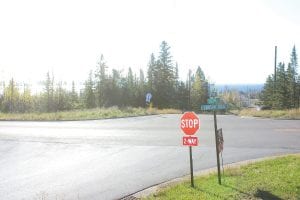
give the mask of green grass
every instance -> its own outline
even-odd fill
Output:
[[[93,109],[75,110],[62,112],[44,113],[0,113],[0,120],[19,120],[23,121],[34,120],[42,121],[65,120],[78,120],[99,119],[116,118],[125,117],[142,116],[146,115],[163,114],[170,114],[181,113],[181,111],[173,109],[164,109],[160,110],[155,108],[151,108],[147,109],[143,108],[137,108],[129,107],[121,109],[117,107],[112,107],[108,108],[101,108]]]
[[[225,179],[222,185],[218,185],[216,174],[212,174],[195,178],[195,188],[190,188],[190,182],[188,181],[172,186],[163,189],[157,193],[145,199],[180,199],[184,200],[205,199],[213,200],[226,199],[268,199],[272,200],[281,199],[289,199],[293,200],[300,199],[300,155],[292,155],[290,156],[282,157],[270,160],[263,161],[236,168],[225,169]]]
[[[281,110],[264,110],[258,111],[255,109],[244,109],[237,113],[240,116],[247,116],[260,117],[267,118],[284,119],[300,119],[300,109]]]

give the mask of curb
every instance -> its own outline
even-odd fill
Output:
[[[144,198],[149,196],[152,194],[156,193],[160,190],[167,187],[172,186],[179,183],[183,181],[186,181],[190,179],[190,175],[186,175],[181,177],[177,178],[155,185],[149,187],[129,195],[122,198],[120,199],[123,200],[134,200]],[[254,159],[251,159],[243,161],[228,164],[224,165],[224,169],[241,167],[246,165],[261,161],[269,160],[282,157],[293,155],[300,156],[300,153],[295,153],[291,154],[281,154],[273,156],[266,157]],[[194,173],[194,176],[202,176],[217,172],[217,167],[207,169],[198,171]]]

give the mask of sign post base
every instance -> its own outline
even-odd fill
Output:
[[[190,164],[191,178],[191,187],[195,188],[194,187],[194,182],[193,169],[193,165],[192,150],[192,146],[189,146],[189,152],[190,160]]]

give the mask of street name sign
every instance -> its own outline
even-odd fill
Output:
[[[208,104],[210,105],[214,105],[219,104],[220,100],[220,98],[212,97],[210,97],[207,101]]]
[[[226,104],[222,104],[212,105],[207,104],[205,105],[201,105],[201,110],[203,111],[218,110],[225,110],[227,109],[227,105]]]

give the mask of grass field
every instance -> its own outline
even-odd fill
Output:
[[[225,175],[222,185],[218,185],[216,173],[205,176],[195,178],[195,188],[190,188],[190,182],[188,181],[172,186],[163,189],[159,192],[145,199],[174,199],[191,200],[206,199],[210,200],[229,199],[258,199],[279,200],[281,199],[300,200],[300,155],[298,154],[259,162],[257,163],[251,164],[237,168],[225,169]]]
[[[281,110],[264,110],[258,111],[255,109],[244,109],[238,112],[234,112],[234,113],[239,115],[240,116],[245,116],[260,117],[266,118],[285,119],[300,119],[300,109]]]
[[[99,119],[116,118],[125,117],[142,116],[146,115],[163,114],[172,114],[181,113],[181,110],[169,109],[161,109],[151,108],[147,109],[143,108],[135,108],[129,107],[120,109],[117,107],[113,107],[109,108],[103,108],[91,109],[77,110],[61,112],[45,113],[0,113],[0,120],[19,120],[23,121],[34,120],[42,121],[65,120],[78,120]]]

